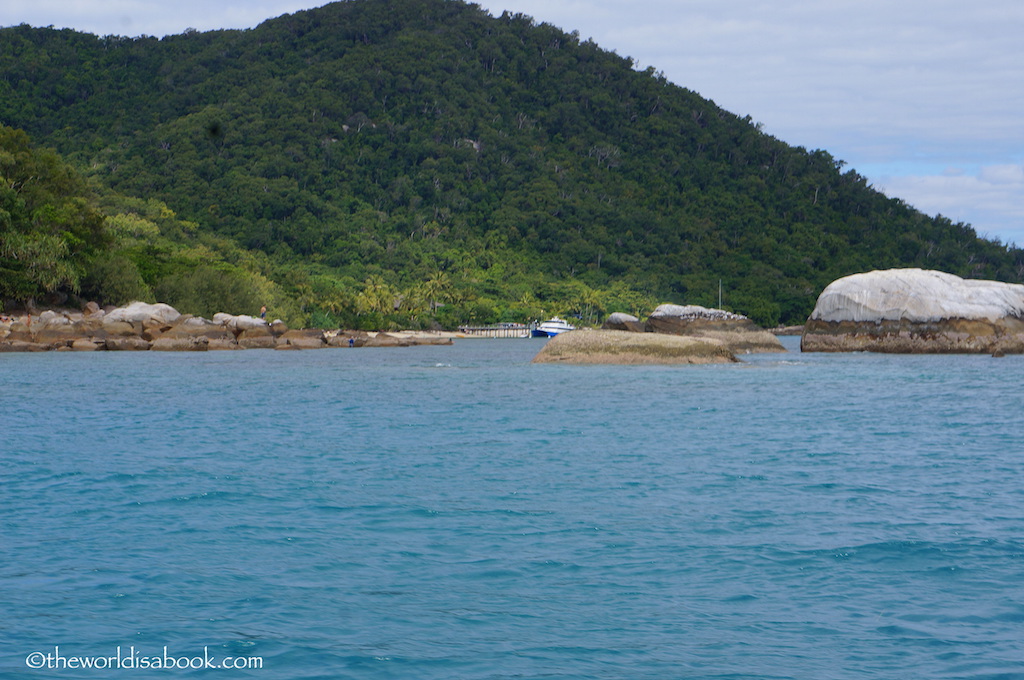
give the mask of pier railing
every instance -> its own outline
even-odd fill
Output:
[[[463,326],[459,327],[459,332],[469,337],[494,338],[530,338],[530,327],[524,324],[507,323],[487,326]]]

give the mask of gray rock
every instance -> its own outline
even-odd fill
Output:
[[[620,312],[610,314],[601,327],[607,330],[616,330],[634,332],[646,332],[645,324],[635,316]]]
[[[105,350],[106,348],[104,340],[97,342],[89,338],[80,338],[73,341],[70,346],[73,351],[90,351]]]
[[[368,337],[363,345],[366,347],[401,347],[410,345],[410,341],[385,333],[378,333],[374,336]]]
[[[167,337],[161,336],[154,341],[150,347],[151,351],[208,351],[209,339],[204,336],[198,336],[180,335],[175,337]]]
[[[286,347],[298,349],[319,349],[327,347],[323,331],[316,329],[305,329],[303,330],[288,330],[278,338],[277,345],[279,349]]]
[[[119,337],[109,337],[104,341],[105,347],[108,351],[145,351],[150,349],[151,343],[140,337],[134,336],[123,336]]]
[[[736,353],[786,352],[786,350],[775,335],[761,328],[745,316],[718,309],[711,309],[695,305],[684,306],[665,304],[658,307],[648,318],[645,329],[649,332],[721,340],[729,349]]]

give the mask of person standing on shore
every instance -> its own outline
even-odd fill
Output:
[[[260,316],[261,320],[266,318],[267,308],[264,304],[261,308],[260,312]]]

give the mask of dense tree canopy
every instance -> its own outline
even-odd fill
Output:
[[[652,70],[636,71],[630,60],[521,14],[492,17],[477,6],[453,0],[350,0],[268,21],[254,29],[131,39],[21,26],[0,30],[0,123],[23,129],[77,165],[107,193],[155,200],[193,230],[175,228],[182,239],[206,239],[216,261],[184,278],[174,258],[137,235],[93,273],[93,285],[122,258],[136,267],[139,277],[108,286],[186,300],[195,309],[213,288],[244,306],[272,293],[311,322],[354,325],[518,321],[551,313],[576,314],[588,322],[609,311],[646,311],[660,301],[716,305],[721,280],[724,306],[768,324],[803,321],[824,285],[847,273],[897,266],[922,266],[969,276],[1020,281],[1024,268],[1021,251],[979,238],[971,227],[922,213],[877,191],[825,151],[791,147]],[[61,229],[54,225],[15,230],[67,268],[34,286],[81,286],[80,252],[44,241]],[[156,225],[161,239],[187,250],[185,242]],[[119,206],[123,226],[130,217],[158,222]],[[12,235],[4,253],[30,247]],[[11,254],[0,265],[14,272]]]
[[[78,290],[84,270],[84,261],[104,245],[103,217],[82,195],[85,191],[84,183],[77,173],[52,152],[38,151],[32,148],[27,135],[21,131],[0,126],[0,296],[19,299],[28,299],[61,289]]]

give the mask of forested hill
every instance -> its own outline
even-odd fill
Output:
[[[431,316],[442,302],[441,322],[519,320],[547,313],[580,314],[586,321],[611,311],[638,311],[653,302],[715,304],[721,279],[724,305],[767,324],[804,321],[822,287],[841,275],[878,268],[921,265],[967,276],[1021,281],[1023,252],[978,237],[971,227],[924,215],[898,199],[887,198],[825,151],[792,147],[650,69],[636,72],[628,58],[521,14],[493,17],[477,6],[452,0],[349,0],[267,21],[254,29],[132,39],[21,26],[0,30],[0,123],[27,131],[34,143],[53,148],[106,192],[158,202],[191,227],[163,239],[208,239],[206,266],[264,277],[319,321],[402,323]],[[145,289],[172,298],[185,276],[151,229],[123,246],[120,256],[136,266]],[[108,199],[110,207],[135,215],[130,202]]]

